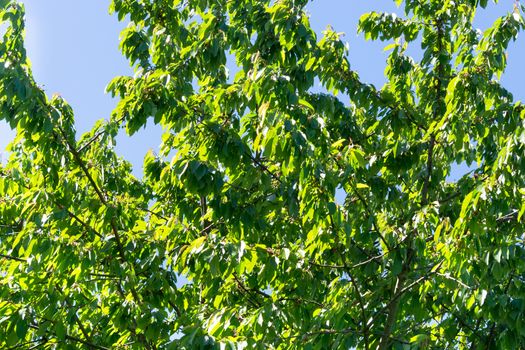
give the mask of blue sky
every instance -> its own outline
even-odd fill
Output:
[[[116,75],[129,75],[133,73],[118,49],[118,37],[125,24],[108,15],[109,0],[25,0],[26,12],[26,46],[31,60],[36,81],[43,86],[49,96],[59,92],[75,109],[78,133],[88,131],[95,120],[108,118],[117,101],[104,94],[105,85]],[[383,71],[387,54],[383,52],[384,42],[367,42],[356,33],[357,21],[361,14],[371,11],[402,12],[389,0],[314,0],[308,6],[313,28],[319,33],[330,24],[337,31],[346,33],[344,40],[350,44],[350,59],[353,69],[357,70],[363,80],[380,86],[384,83]],[[124,136],[119,138],[117,152],[133,163],[136,175],[141,173],[142,159],[148,149],[157,149],[160,142],[160,128],[149,125],[148,129],[138,133],[131,138]],[[504,85],[513,92],[516,100],[525,100],[525,94],[523,66],[525,62],[525,32],[520,37],[509,50],[509,68],[503,79]],[[498,5],[491,5],[488,10],[479,12],[475,25],[483,30],[487,28],[497,17],[513,9],[514,0],[501,0]],[[0,126],[0,152],[4,150],[7,144],[14,135],[3,122]],[[455,173],[461,173],[461,166]]]

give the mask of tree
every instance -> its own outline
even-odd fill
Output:
[[[525,108],[497,81],[506,66],[506,48],[525,26],[520,3],[481,35],[471,25],[476,11],[487,6],[487,0],[395,0],[404,10],[404,18],[376,12],[363,15],[358,28],[368,39],[388,41],[387,83],[380,89],[362,82],[350,66],[340,34],[328,28],[318,40],[305,13],[306,0],[113,0],[110,11],[132,21],[121,35],[121,50],[135,69],[134,77],[115,77],[106,90],[121,98],[109,121],[99,121],[89,133],[76,137],[72,108],[59,96],[48,97],[33,79],[23,46],[23,6],[13,0],[0,0],[0,10],[5,32],[0,45],[0,114],[17,132],[8,163],[0,167],[0,347],[8,349],[212,349],[216,348],[307,349],[401,349],[424,348],[514,349],[525,347],[525,249],[524,245],[525,147]],[[151,119],[165,129],[160,154],[145,154],[143,180],[131,176],[131,165],[114,153],[115,137],[123,127],[131,136]],[[446,179],[456,163],[467,163],[475,169],[454,183]],[[230,57],[239,69],[232,78],[225,67]],[[413,60],[406,50],[421,48],[422,60]],[[315,81],[322,83],[323,92],[312,89]],[[336,192],[345,194],[344,202],[336,201]],[[347,105],[340,96],[351,97]]]

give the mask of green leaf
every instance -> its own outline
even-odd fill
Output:
[[[481,290],[481,293],[479,295],[479,302],[482,307],[485,302],[488,292],[485,290]]]
[[[476,295],[474,294],[472,294],[467,300],[465,306],[467,310],[470,310],[474,304],[476,299]]]
[[[426,334],[419,334],[410,338],[410,343],[421,344],[425,342],[429,339],[429,336]]]
[[[436,243],[439,242],[441,232],[443,228],[443,224],[441,222],[436,228],[434,232],[434,240]]]
[[[6,340],[6,344],[11,347],[16,345],[19,339],[16,333],[14,332],[8,332],[7,335]]]
[[[336,213],[337,209],[337,207],[335,203],[331,202],[329,202],[327,206],[328,206],[328,210],[331,215],[334,215]]]
[[[23,339],[25,338],[28,331],[28,324],[26,320],[22,318],[19,318],[16,324],[16,334],[18,338],[19,339]]]
[[[56,337],[61,341],[65,340],[66,336],[66,328],[64,324],[60,321],[57,321],[55,324],[54,328]]]
[[[315,108],[307,101],[303,99],[299,99],[299,104],[307,108],[312,111],[315,111]]]

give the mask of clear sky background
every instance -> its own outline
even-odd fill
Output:
[[[118,49],[118,37],[125,24],[108,15],[109,0],[25,0],[26,14],[26,46],[36,80],[50,96],[55,93],[62,95],[75,109],[78,133],[88,131],[96,120],[108,118],[117,101],[104,93],[105,87],[114,76],[134,74]],[[308,5],[312,26],[320,34],[330,24],[336,31],[346,33],[344,40],[350,44],[350,61],[353,69],[357,70],[363,80],[381,87],[385,81],[383,72],[387,55],[383,50],[385,43],[364,41],[363,36],[356,33],[358,19],[362,14],[373,10],[402,13],[391,0],[314,0]],[[123,134],[118,141],[117,152],[133,163],[137,176],[142,173],[142,159],[148,149],[159,149],[161,130],[150,123],[146,129],[129,138]],[[514,95],[516,100],[525,100],[524,72],[525,58],[525,31],[508,51],[508,69],[502,79],[504,84]],[[484,31],[499,16],[513,10],[514,0],[500,0],[499,5],[492,5],[486,10],[478,12],[475,25]],[[0,128],[0,153],[15,134],[2,122]],[[457,178],[465,169],[464,165],[456,168],[452,178]]]

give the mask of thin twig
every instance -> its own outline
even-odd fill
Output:
[[[24,262],[28,262],[26,260],[21,258],[8,255],[0,254],[0,258],[4,258],[10,260],[26,263]]]
[[[87,143],[83,145],[78,149],[78,154],[82,153],[82,151],[88,147],[99,137],[108,131],[107,129],[103,128],[101,129],[103,130],[98,131]],[[120,123],[124,118],[125,117],[122,117],[115,121],[115,123]],[[106,126],[108,125],[103,125]]]

